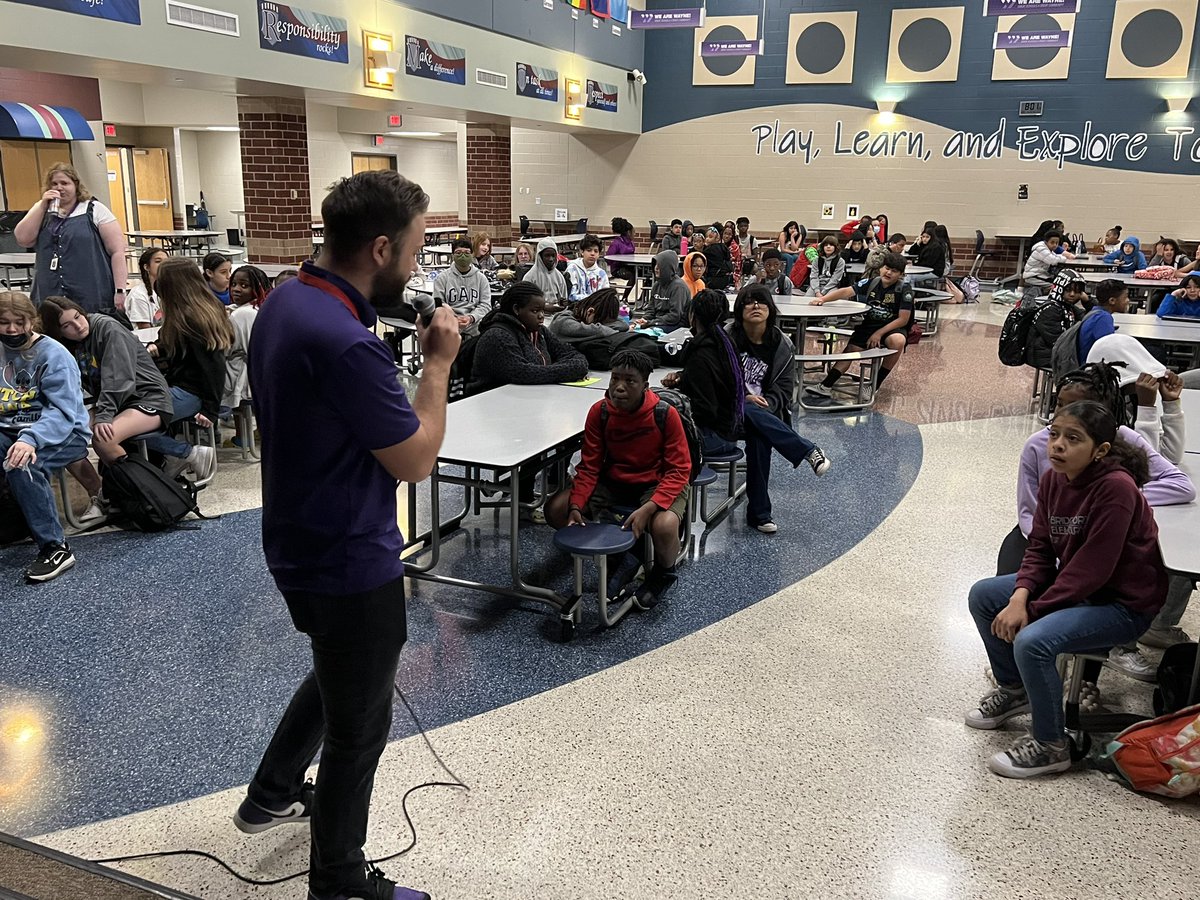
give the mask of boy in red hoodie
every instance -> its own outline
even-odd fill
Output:
[[[988,761],[990,770],[1005,777],[1019,778],[1064,771],[1072,765],[1064,724],[1062,681],[1055,664],[1059,654],[1104,649],[1133,640],[1144,632],[1165,602],[1168,580],[1158,546],[1158,529],[1140,487],[1150,478],[1145,452],[1121,441],[1112,412],[1103,404],[1085,399],[1061,408],[1050,425],[1049,457],[1051,468],[1040,480],[1037,508],[1030,537],[1019,573],[978,581],[970,591],[969,606],[989,657],[998,687],[965,716],[967,726],[993,730],[1015,715],[1032,713],[1031,733]]]
[[[583,527],[617,507],[633,508],[622,524],[639,538],[649,529],[654,545],[655,563],[634,596],[637,607],[649,610],[676,579],[675,567],[680,551],[680,527],[686,512],[692,461],[683,423],[678,411],[647,388],[654,362],[640,351],[624,350],[614,355],[611,364],[611,381],[605,397],[592,406],[587,417],[582,450],[573,485],[548,501],[545,520],[556,529],[567,525]]]

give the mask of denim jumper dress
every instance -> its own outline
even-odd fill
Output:
[[[48,297],[64,296],[76,302],[90,314],[113,307],[115,290],[110,259],[93,218],[93,206],[96,201],[91,199],[85,214],[64,219],[49,213],[38,234],[36,245],[36,274],[31,297],[36,306]]]

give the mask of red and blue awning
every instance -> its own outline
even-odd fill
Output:
[[[85,118],[76,110],[69,107],[11,102],[0,102],[0,139],[67,140],[95,140],[93,133]]]

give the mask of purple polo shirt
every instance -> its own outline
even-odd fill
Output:
[[[377,318],[368,301],[345,280],[306,262],[299,278],[289,280],[270,294],[258,313],[250,340],[249,369],[253,404],[262,437],[263,543],[268,566],[280,590],[342,595],[372,590],[403,575],[400,554],[405,544],[397,523],[396,481],[370,452],[402,442],[415,433],[420,424],[397,378],[392,352],[371,330]]]

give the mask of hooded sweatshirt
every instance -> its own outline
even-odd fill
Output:
[[[686,326],[688,317],[687,311],[692,296],[687,284],[679,276],[679,257],[673,250],[662,251],[654,257],[659,273],[652,288],[652,313],[647,325],[669,331]]]
[[[75,351],[85,389],[94,399],[94,422],[111,423],[119,412],[136,405],[147,406],[169,416],[173,414],[172,396],[162,373],[138,338],[115,319],[96,313],[88,316],[90,334]],[[224,366],[222,362],[221,375],[223,388]]]
[[[1104,256],[1103,261],[1107,263],[1117,263],[1117,272],[1125,274],[1132,274],[1139,270],[1147,268],[1146,258],[1140,249],[1140,240],[1133,235],[1122,239],[1121,246],[1115,251]],[[1132,254],[1123,253],[1126,243],[1132,245],[1134,249]]]
[[[468,393],[472,394],[507,384],[551,384],[583,378],[587,374],[588,366],[586,359],[582,354],[550,333],[544,326],[531,334],[515,316],[496,310],[484,317],[480,325],[480,336],[476,347]]]
[[[704,258],[704,254],[699,252],[693,252],[688,254],[684,261],[683,274],[683,279],[689,289],[692,298],[700,291],[706,288],[704,279],[692,278],[692,263],[695,258]]]
[[[1050,288],[1047,300],[1037,306],[1033,313],[1026,342],[1025,362],[1038,368],[1051,368],[1053,344],[1061,334],[1074,323],[1077,317],[1077,311],[1065,301],[1065,291],[1072,283],[1082,281],[1078,273],[1070,269],[1063,269],[1056,276]]]
[[[1165,602],[1168,580],[1158,545],[1158,530],[1149,504],[1128,472],[1113,460],[1101,459],[1070,482],[1062,473],[1050,471],[1042,478],[1029,542],[1015,586],[1030,590],[1029,619],[1036,620],[1058,610],[1089,604],[1121,603],[1132,612],[1149,618],[1157,614]]]
[[[577,302],[598,290],[609,286],[608,272],[597,262],[590,268],[586,267],[582,258],[577,258],[570,261],[567,266],[567,270],[570,280],[569,296],[572,303]]]
[[[490,283],[481,270],[473,262],[465,274],[453,265],[439,274],[433,285],[433,296],[436,304],[450,306],[457,315],[467,315],[472,317],[473,322],[463,330],[467,334],[478,334],[478,323],[492,308]]]
[[[556,244],[548,238],[544,238],[538,242],[536,257],[530,269],[523,278],[524,281],[533,283],[541,289],[547,303],[555,303],[564,307],[568,302],[568,289],[562,273],[557,270],[557,261],[554,266],[547,268],[541,258],[541,253],[546,250],[551,250],[555,252],[557,258],[558,249]]]
[[[567,309],[556,314],[550,321],[548,328],[551,334],[568,343],[578,343],[596,337],[604,337],[629,330],[629,323],[620,318],[611,323],[586,323],[578,319],[573,309]]]
[[[76,362],[65,347],[49,337],[39,335],[29,349],[20,352],[0,345],[0,431],[37,449],[57,447],[67,443],[72,437],[80,438],[86,443],[92,439]]]
[[[1178,317],[1189,317],[1200,318],[1200,300],[1192,301],[1188,300],[1184,294],[1177,295],[1173,293],[1168,293],[1155,313],[1160,318],[1169,316]]]
[[[672,250],[679,254],[681,249],[683,238],[682,233],[678,236],[668,229],[662,238],[660,246],[662,250]],[[610,246],[610,252],[614,252]]]
[[[844,278],[846,264],[841,255],[836,254],[831,258],[821,254],[811,266],[811,270],[808,294],[813,296],[826,294],[840,286]]]

